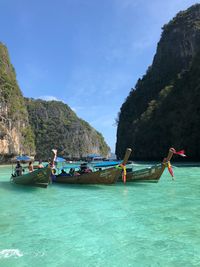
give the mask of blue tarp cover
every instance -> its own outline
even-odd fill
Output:
[[[66,160],[65,159],[61,157],[57,157],[55,160],[55,162],[65,162]]]
[[[28,161],[32,159],[30,157],[26,155],[21,155],[23,156],[17,156],[16,159],[18,161]]]
[[[101,167],[105,167],[114,166],[119,164],[123,162],[121,161],[103,161],[105,162],[98,163],[93,166],[96,168]]]

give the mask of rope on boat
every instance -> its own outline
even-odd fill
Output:
[[[116,166],[116,168],[121,169],[123,170],[122,175],[122,179],[125,184],[126,182],[126,172],[127,174],[126,169],[126,165],[120,164]]]
[[[167,167],[169,172],[172,177],[172,180],[174,180],[174,175],[172,167],[170,161],[165,162],[161,163],[166,167]]]

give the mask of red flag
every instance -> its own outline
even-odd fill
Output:
[[[173,153],[181,156],[186,157],[185,152],[184,150],[181,150],[177,152],[176,149]]]

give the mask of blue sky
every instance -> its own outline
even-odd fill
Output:
[[[139,78],[144,75],[149,65],[151,65],[162,30],[162,26],[167,23],[181,10],[185,9],[200,1],[184,0],[154,0],[148,1],[142,0],[58,0],[0,0],[0,8],[1,12],[0,21],[0,41],[6,45],[9,51],[11,61],[15,68],[20,89],[26,97],[61,100],[72,108],[78,116],[88,122],[103,135],[111,150],[115,151],[116,133],[117,129],[115,121],[121,106]]]

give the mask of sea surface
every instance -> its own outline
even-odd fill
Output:
[[[10,183],[11,166],[0,166],[0,266],[5,267],[93,267],[124,267],[128,266],[143,267],[181,267],[200,266],[200,165],[177,165],[173,168],[176,181],[172,180],[166,169],[159,183],[118,183],[114,185],[71,185],[51,184],[47,189],[22,186]],[[147,167],[145,163],[138,163],[135,168]]]

